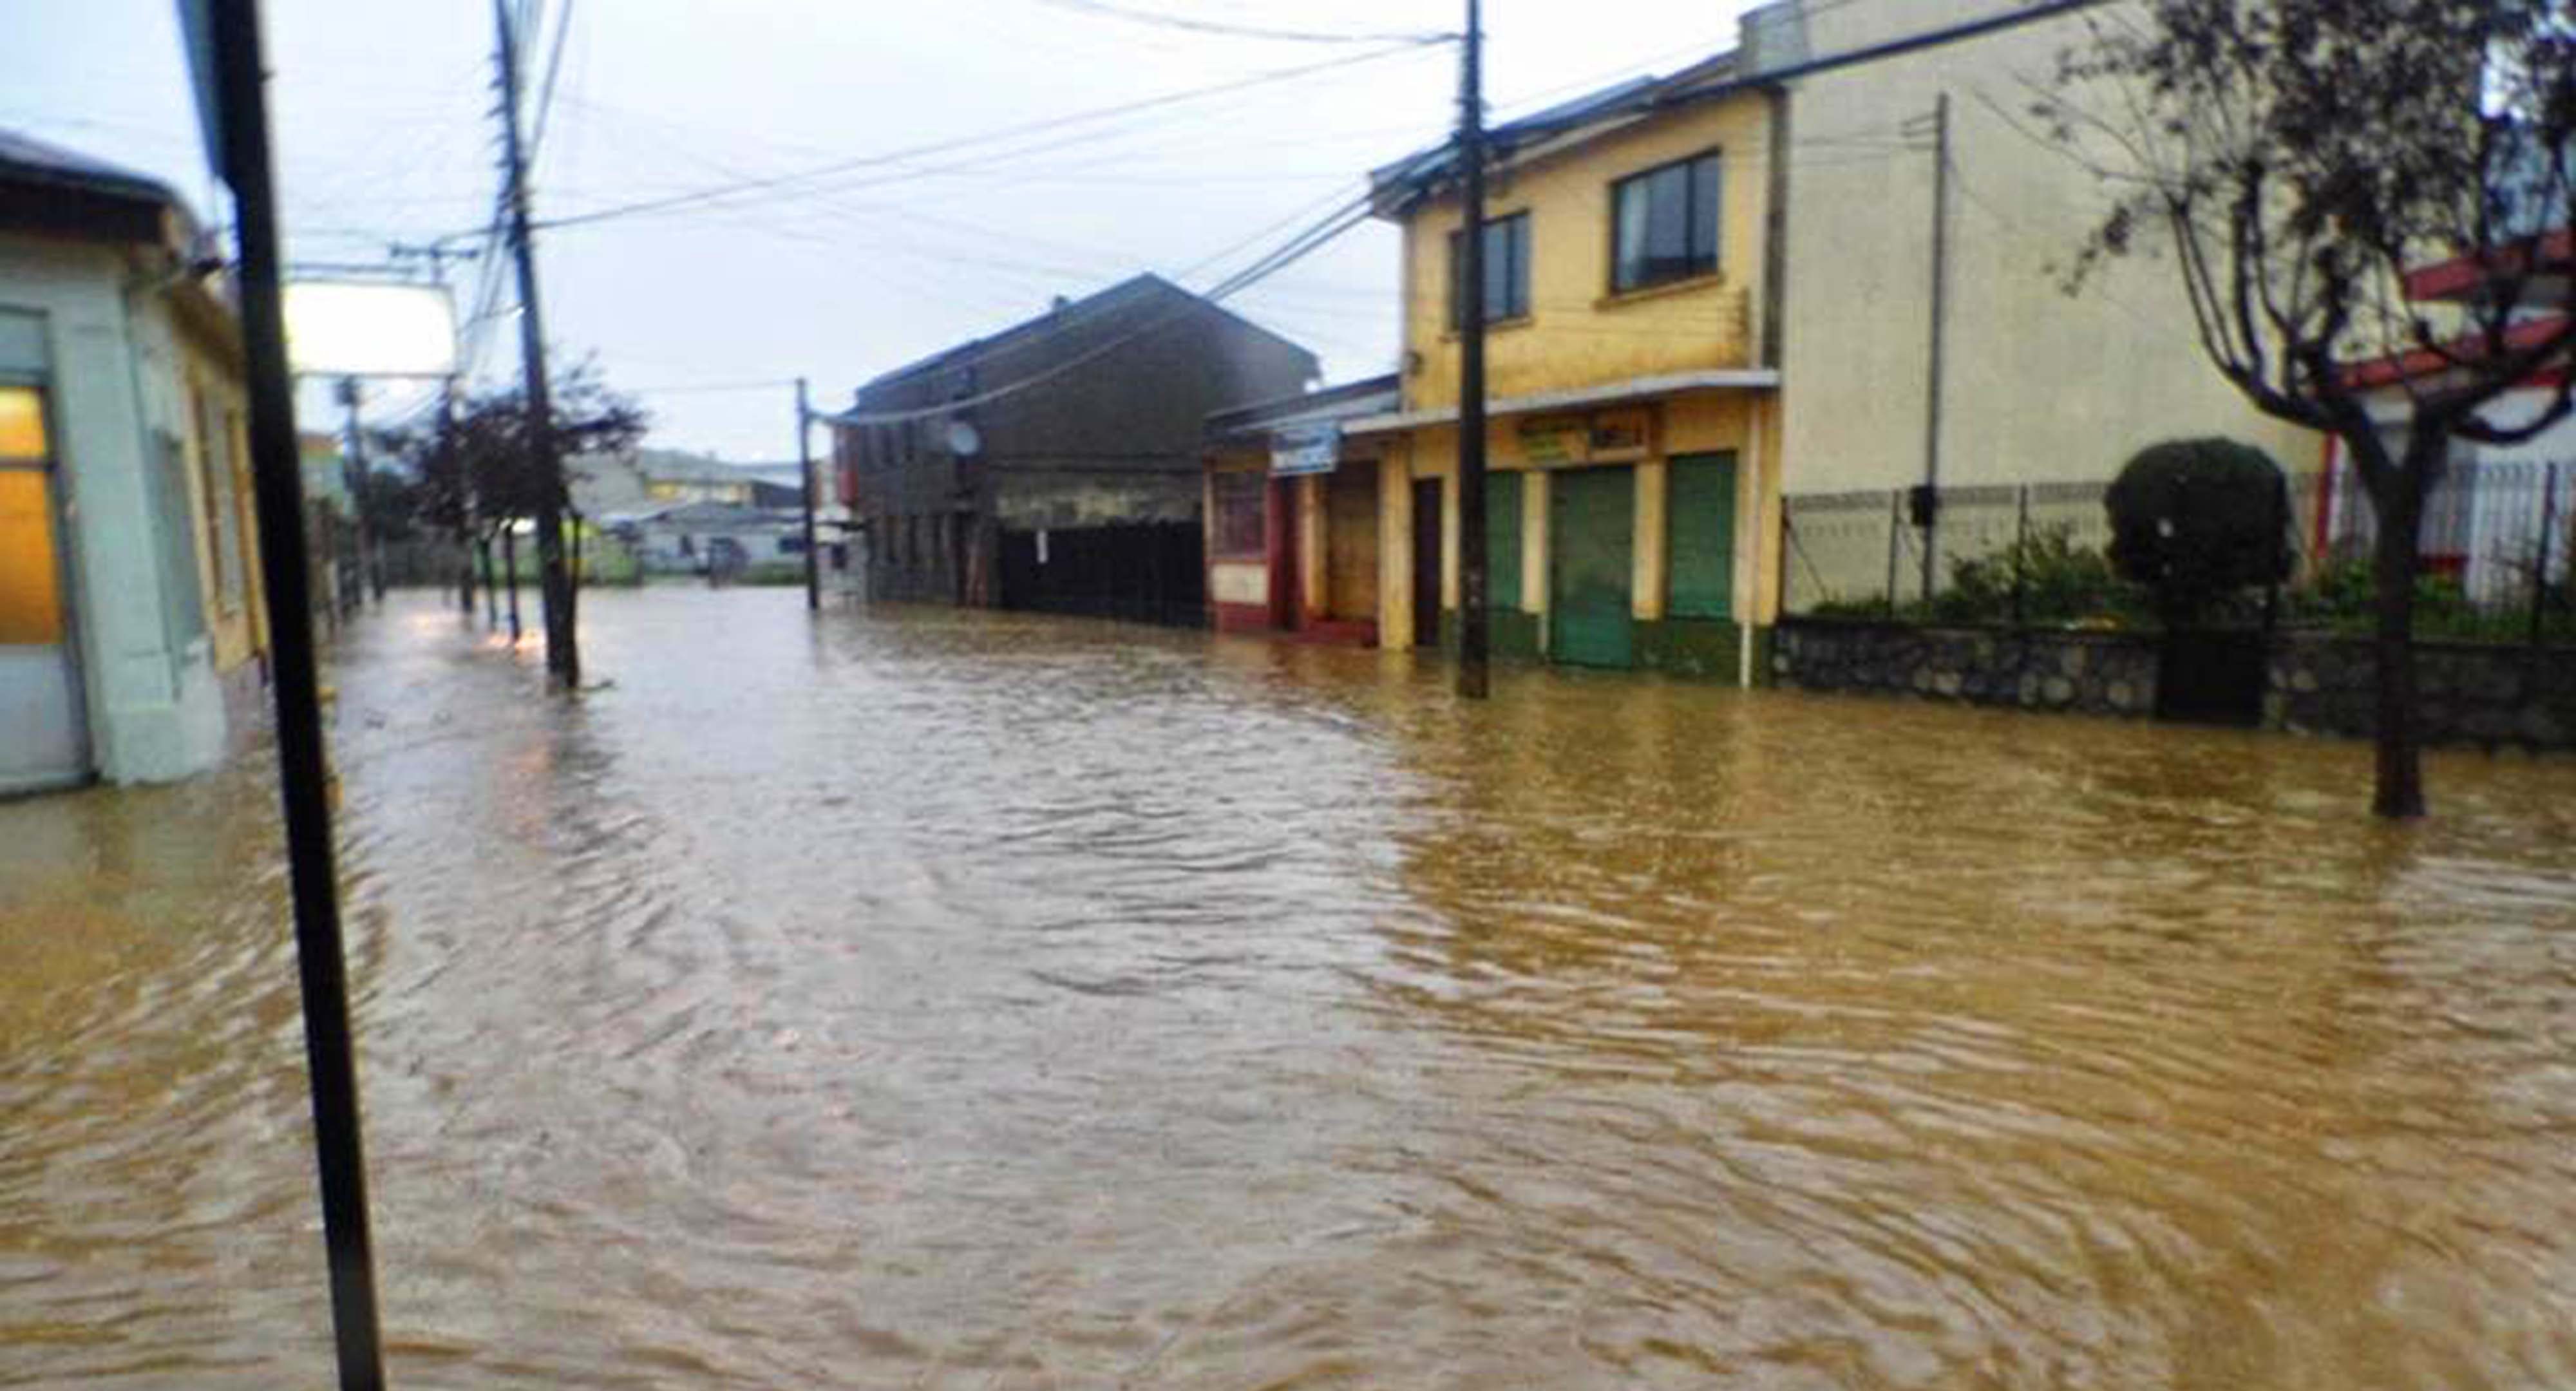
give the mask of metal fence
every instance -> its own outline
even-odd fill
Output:
[[[1793,495],[1784,499],[1780,578],[1784,612],[1794,615],[1945,617],[1987,622],[2053,621],[2068,614],[2030,615],[2033,557],[2056,553],[2077,564],[2106,553],[2112,536],[2103,500],[2106,480],[1941,488],[1926,527],[1918,488]],[[2436,604],[2499,628],[2517,614],[2539,620],[2568,604],[2571,539],[2576,539],[2576,462],[2489,459],[2456,463],[2431,494],[2419,542],[2419,565]],[[2323,615],[2336,603],[2367,600],[2366,568],[2377,521],[2359,478],[2344,469],[2289,474],[2291,577],[2283,592],[2296,614]]]

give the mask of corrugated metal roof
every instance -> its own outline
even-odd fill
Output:
[[[0,181],[74,188],[180,208],[184,206],[168,186],[148,176],[6,129],[0,129]]]
[[[1230,408],[1208,416],[1207,432],[1211,439],[1249,436],[1289,426],[1342,420],[1386,412],[1400,404],[1400,379],[1393,373],[1322,388],[1296,396]]]

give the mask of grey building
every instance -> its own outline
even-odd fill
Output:
[[[843,496],[866,539],[867,593],[878,598],[1095,614],[1188,623],[1202,618],[1201,449],[1207,414],[1231,405],[1295,394],[1319,374],[1314,354],[1150,273],[880,376],[858,390],[852,410],[833,418],[834,457]]]

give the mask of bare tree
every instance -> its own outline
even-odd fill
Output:
[[[2037,109],[2053,136],[2106,180],[2112,207],[2080,251],[2075,277],[2156,237],[2175,265],[2203,347],[2220,372],[2265,414],[2333,435],[2343,444],[2376,514],[2376,814],[2397,819],[2424,814],[2412,646],[2418,539],[2429,493],[2443,475],[2453,439],[2505,444],[2529,439],[2569,414],[2576,325],[2565,313],[2571,141],[2576,135],[2576,17],[2567,0],[2140,0],[2091,13],[2089,40],[2063,56],[2056,86]],[[2439,305],[2408,296],[2409,278],[2438,263],[2472,267],[2473,290]],[[2402,416],[2373,418],[2358,369],[2373,367],[2402,394]],[[2537,408],[2511,400],[2517,387],[2555,379]]]
[[[513,390],[477,396],[461,404],[453,423],[432,423],[387,439],[382,449],[406,463],[415,482],[406,494],[418,524],[434,528],[479,552],[503,531],[540,514],[541,489],[555,486],[557,513],[570,516],[563,485],[542,478],[523,395]],[[642,440],[649,417],[634,401],[606,387],[586,365],[568,374],[552,395],[552,427],[558,459],[623,452]],[[567,634],[571,632],[577,585],[563,584]]]

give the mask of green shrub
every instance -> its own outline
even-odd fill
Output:
[[[2235,591],[2286,580],[2292,553],[2285,482],[2279,466],[2260,449],[2219,437],[2158,443],[2138,453],[2123,469],[2104,496],[2113,535],[2108,557],[2117,574],[2147,590],[2168,624],[2192,620]]]
[[[2121,621],[2138,609],[2137,591],[2118,576],[2100,551],[2076,543],[2071,523],[2040,526],[2002,549],[1978,557],[1953,559],[1949,585],[1933,602],[1933,617],[1945,622],[2009,622],[2016,616],[2016,590],[2019,594],[2018,617],[2025,623],[2056,624],[2087,620]]]

